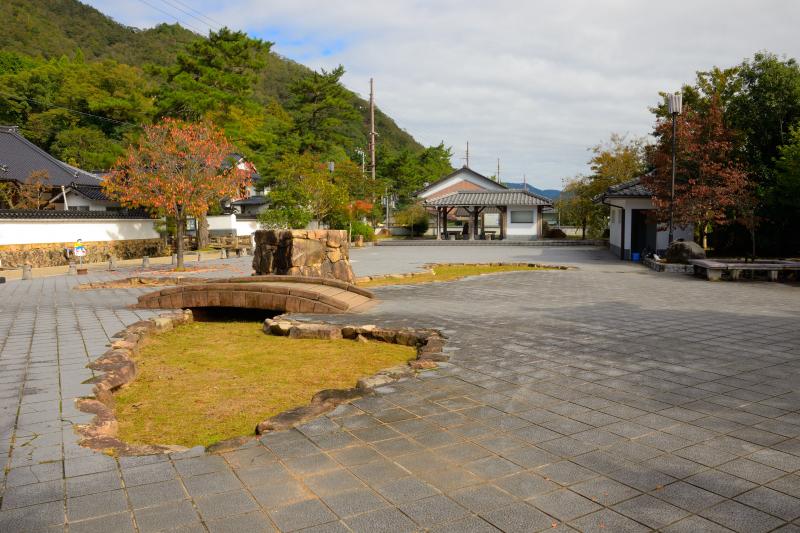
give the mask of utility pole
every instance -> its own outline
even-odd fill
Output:
[[[496,180],[499,184],[500,182],[500,158],[497,158],[497,163]]]
[[[676,148],[677,144],[676,135],[676,122],[677,116],[681,114],[682,110],[682,94],[679,92],[667,95],[668,111],[672,118],[672,162],[671,185],[670,203],[669,212],[669,223],[668,244],[671,245],[674,238],[674,212],[675,190],[676,168]]]
[[[370,78],[370,100],[369,104],[370,110],[370,138],[369,142],[370,158],[370,167],[371,179],[375,181],[376,175],[376,161],[375,157],[376,137],[374,111],[374,87],[373,78]]]
[[[469,141],[467,141],[466,144],[466,163],[465,165],[468,169],[469,167]]]

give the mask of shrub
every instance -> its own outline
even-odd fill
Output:
[[[402,226],[410,229],[412,236],[417,235],[421,235],[429,229],[429,213],[421,204],[415,204],[397,212],[395,216],[395,222]]]
[[[368,224],[360,221],[353,221],[351,228],[351,237],[354,242],[358,235],[362,235],[365,242],[372,242],[376,240],[375,232],[373,228]]]
[[[558,228],[550,228],[546,234],[547,239],[548,238],[559,239],[566,239],[567,237],[566,233],[562,230]]]

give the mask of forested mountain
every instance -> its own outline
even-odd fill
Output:
[[[149,106],[145,100],[163,84],[164,70],[175,66],[178,55],[189,45],[205,38],[177,25],[162,24],[152,29],[142,30],[122,25],[93,8],[74,0],[4,0],[0,5],[0,20],[4,20],[4,29],[0,34],[0,76],[16,75],[16,80],[5,80],[0,98],[0,122],[21,122],[24,133],[36,143],[60,156],[72,156],[72,162],[79,165],[101,166],[114,158],[110,156],[84,161],[73,156],[80,147],[65,148],[66,139],[56,139],[59,132],[42,132],[42,121],[53,119],[55,105],[103,116],[103,105],[88,101],[86,95],[63,95],[54,85],[72,77],[72,83],[87,92],[91,81],[84,78],[88,75],[102,75],[101,70],[113,70],[120,81],[115,88],[118,94],[112,91],[101,99],[126,99],[129,107],[140,105]],[[263,55],[263,66],[257,70],[251,97],[258,103],[267,106],[276,101],[281,107],[290,104],[292,84],[313,73],[306,67],[269,51]],[[344,149],[349,153],[367,146],[367,103],[347,89],[343,96],[356,112],[338,127],[346,139]],[[420,151],[422,146],[385,114],[376,110],[376,122],[383,148],[391,152],[403,150]],[[47,116],[31,117],[36,114],[37,103],[29,100],[24,107],[8,100],[22,96],[12,90],[28,91],[24,96],[37,99],[40,112],[50,111]],[[122,121],[146,121],[146,113],[131,113],[124,117],[109,116]],[[38,87],[31,86],[32,79],[22,80],[18,78],[38,78],[48,77],[48,83]],[[28,76],[19,72],[36,68],[40,71]],[[106,76],[102,83],[113,83],[113,76]],[[97,141],[101,140],[95,132],[87,132]],[[27,106],[26,113],[12,112]],[[145,83],[138,83],[136,77],[145,77]]]

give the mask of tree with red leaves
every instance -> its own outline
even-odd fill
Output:
[[[713,97],[707,109],[701,111],[689,108],[684,114],[677,117],[676,131],[677,155],[674,206],[674,222],[678,227],[693,224],[698,232],[699,242],[705,246],[706,235],[714,225],[725,225],[736,221],[736,209],[750,193],[749,178],[744,166],[737,158],[735,132],[725,125],[718,99]],[[670,118],[660,118],[656,125],[656,135],[660,138],[653,156],[655,170],[644,177],[643,182],[653,193],[657,219],[662,223],[669,220],[672,164],[672,126]]]
[[[208,123],[190,123],[172,119],[165,119],[160,123],[146,127],[137,144],[131,145],[124,156],[118,160],[112,173],[105,181],[104,186],[109,196],[119,201],[123,206],[135,208],[143,207],[158,215],[175,217],[177,228],[177,269],[184,269],[184,253],[183,238],[187,217],[205,215],[212,203],[227,197],[240,197],[244,195],[250,178],[249,172],[239,169],[231,157],[234,150],[221,130]]]

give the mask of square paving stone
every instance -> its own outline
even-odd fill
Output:
[[[116,471],[108,471],[79,477],[67,478],[66,482],[67,494],[68,497],[75,497],[118,489],[122,488],[119,473]]]
[[[710,469],[685,479],[685,481],[725,497],[730,498],[747,491],[757,486],[756,484],[741,478],[716,470]]]
[[[163,503],[183,499],[187,497],[179,480],[170,480],[152,484],[135,486],[127,489],[128,496],[134,509],[163,504]]]
[[[648,526],[653,528],[658,529],[677,521],[687,516],[689,513],[670,504],[647,495],[642,495],[613,506],[614,510]]]
[[[300,476],[313,475],[339,467],[339,464],[331,459],[325,454],[320,453],[294,458],[284,460],[284,465],[289,469]]]
[[[558,456],[533,446],[525,446],[500,454],[505,458],[525,468],[534,468],[557,462],[561,459]]]
[[[453,521],[468,514],[466,510],[450,499],[442,495],[438,495],[402,505],[399,508],[402,512],[422,527],[430,527],[436,524]]]
[[[690,516],[662,529],[662,533],[696,533],[700,532],[707,533],[731,533],[729,529],[721,526],[699,516]]]
[[[783,521],[779,519],[757,510],[734,501],[728,500],[709,509],[702,511],[700,515],[735,531],[745,533],[758,533],[770,531],[783,524]]]
[[[568,521],[595,511],[599,510],[601,507],[590,500],[567,489],[559,489],[559,490],[538,496],[529,501],[530,504],[561,521]]]
[[[376,489],[381,495],[392,503],[397,504],[411,502],[435,495],[439,492],[430,485],[411,477],[400,479],[381,486]]]
[[[579,441],[569,437],[565,437],[538,443],[538,447],[550,452],[563,458],[571,458],[597,449],[596,445]]]
[[[282,480],[276,483],[270,483],[257,486],[250,489],[251,494],[265,509],[270,510],[308,499],[312,496],[299,481],[291,479],[289,480]]]
[[[11,532],[24,531],[35,531],[44,530],[50,526],[58,524],[63,524],[65,520],[64,505],[62,501],[57,501],[34,505],[26,507],[0,511],[0,531],[7,531]]]
[[[800,476],[796,475],[788,475],[773,481],[768,484],[767,486],[774,489],[797,498],[800,498]]]
[[[477,514],[481,514],[489,512],[497,508],[510,505],[516,502],[516,498],[494,486],[489,484],[482,484],[458,490],[448,494],[451,498],[464,507]]]
[[[45,503],[64,499],[64,485],[62,480],[55,480],[46,482],[26,485],[8,488],[3,496],[2,509],[5,510]]]
[[[69,529],[70,533],[106,533],[110,532],[119,533],[133,533],[134,531],[130,513],[123,513],[105,516],[69,523]]]
[[[445,524],[437,526],[429,530],[432,533],[498,533],[499,530],[484,520],[476,516],[469,516],[469,517]]]
[[[657,489],[677,480],[673,477],[648,467],[640,465],[635,465],[631,467],[627,467],[611,472],[607,476],[624,484],[645,492]]]
[[[365,484],[345,469],[339,469],[330,471],[314,476],[305,478],[303,481],[308,487],[318,495],[325,496],[340,493],[347,491],[365,488]]]
[[[228,465],[222,457],[214,455],[202,455],[204,456],[195,457],[174,461],[174,465],[180,475],[185,477],[206,474],[227,469]],[[164,480],[160,478],[158,481]]]
[[[760,487],[734,498],[738,501],[788,521],[792,521],[800,517],[800,499],[781,493],[766,487]]]
[[[437,452],[441,454],[451,461],[457,464],[461,464],[490,456],[492,453],[484,448],[470,442],[462,442],[445,446],[437,449]]]
[[[521,467],[512,462],[497,456],[488,457],[469,462],[463,465],[466,469],[480,477],[487,480],[491,480],[521,471]]]
[[[562,461],[537,469],[537,473],[546,478],[562,485],[571,485],[597,476],[597,473],[569,461]]]
[[[157,463],[122,469],[122,474],[125,481],[126,487],[149,484],[175,479],[176,475],[175,469],[168,463]]]
[[[230,471],[227,470],[183,478],[184,485],[191,496],[196,497],[225,492],[242,488],[242,484],[236,476]]]
[[[666,487],[651,492],[651,495],[694,513],[717,504],[723,500],[724,498],[717,494],[680,481],[666,486]]]
[[[634,533],[650,531],[650,529],[624,516],[609,509],[604,509],[596,512],[570,522],[570,525],[582,532],[607,532]]]
[[[251,496],[244,490],[237,490],[233,491],[196,498],[195,503],[202,517],[206,520],[247,513],[258,509],[258,506]]]
[[[336,516],[319,500],[312,499],[278,508],[269,512],[272,519],[279,528],[283,531],[293,531],[337,520]]]
[[[128,506],[126,496],[124,490],[115,490],[67,499],[67,512],[68,520],[75,521],[121,512],[127,510]]]
[[[634,497],[642,493],[637,490],[611,479],[603,477],[599,477],[571,486],[570,489],[601,505],[609,506]]]
[[[511,494],[522,499],[526,499],[559,489],[559,485],[551,481],[545,479],[541,476],[531,472],[522,472],[496,480],[495,479],[494,484]]]
[[[329,522],[308,528],[301,531],[304,533],[349,533],[352,531],[345,526],[343,522],[338,521],[336,522]]]
[[[448,492],[483,482],[481,478],[463,468],[448,468],[441,470],[422,472],[418,476],[439,490],[444,492]]]
[[[747,459],[741,458],[718,466],[717,469],[758,484],[764,484],[786,474],[782,471]]]
[[[687,477],[699,472],[707,469],[707,467],[684,458],[669,454],[666,454],[644,462],[642,464],[660,471],[679,479]]]
[[[141,532],[159,531],[165,529],[174,529],[179,526],[192,523],[198,520],[198,515],[189,501],[181,501],[179,502],[172,502],[161,506],[144,508],[134,511],[138,527]]]
[[[770,449],[765,449],[756,452],[748,456],[748,459],[788,472],[794,472],[800,469],[800,457],[795,456],[778,450]]]
[[[676,450],[673,454],[710,467],[715,467],[719,465],[730,461],[736,459],[736,455],[728,453],[708,444],[697,444]]]
[[[404,533],[418,530],[413,522],[401,512],[396,509],[388,508],[361,514],[344,521],[350,529],[356,533]]]
[[[540,511],[527,504],[522,502],[518,502],[507,507],[497,509],[491,512],[482,514],[483,518],[501,530],[507,533],[525,533],[552,529],[554,520]]]
[[[359,465],[350,468],[350,471],[368,484],[374,486],[378,486],[408,476],[408,472],[399,466],[387,460],[383,459],[373,462]]]
[[[264,512],[256,511],[236,516],[228,516],[224,518],[206,521],[206,525],[211,533],[266,533],[275,531],[268,517]]]
[[[352,466],[366,463],[382,459],[381,455],[373,449],[365,445],[357,445],[330,452],[331,457],[332,457],[341,464],[345,466]]]
[[[412,453],[423,451],[424,447],[407,437],[401,437],[399,438],[386,440],[373,443],[372,445],[378,452],[387,457],[395,457]]]
[[[339,517],[343,518],[369,511],[378,509],[387,506],[386,502],[373,491],[365,489],[339,493],[324,497],[324,501]]]

